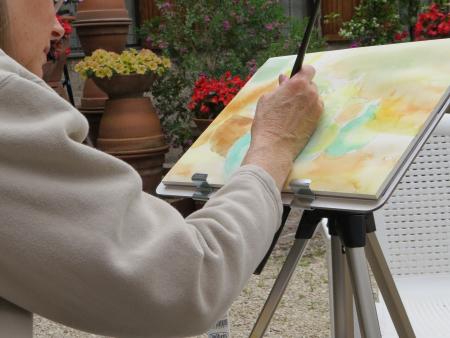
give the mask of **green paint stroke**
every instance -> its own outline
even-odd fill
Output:
[[[297,161],[305,161],[310,160],[319,155],[331,145],[339,134],[339,125],[333,122],[334,123],[321,122],[313,135],[309,141],[307,145],[297,158]]]
[[[352,151],[359,150],[370,142],[373,134],[368,131],[363,129],[364,125],[373,120],[376,116],[377,111],[380,105],[379,101],[371,101],[366,107],[362,114],[352,120],[342,127],[338,135],[332,144],[325,151],[327,155],[335,157],[343,156]]]

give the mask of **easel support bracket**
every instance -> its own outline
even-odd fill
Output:
[[[193,175],[191,179],[197,188],[195,193],[193,194],[192,198],[195,200],[203,201],[207,201],[213,191],[213,189],[209,184],[207,181],[208,174],[197,173]]]
[[[316,197],[315,193],[311,190],[310,186],[312,181],[308,179],[300,179],[291,181],[289,185],[295,196],[291,204],[291,207],[304,209],[305,210],[311,210],[311,204],[315,201]]]

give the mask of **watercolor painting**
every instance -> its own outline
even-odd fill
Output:
[[[311,189],[318,194],[376,199],[395,170],[400,160],[446,93],[450,85],[450,39],[437,40],[332,51],[308,54],[305,59],[305,64],[312,64],[317,72],[314,80],[325,103],[325,109],[318,128],[308,144],[298,157],[284,190],[289,191],[288,183],[293,179],[303,178],[312,179]],[[191,178],[194,173],[207,173],[209,185],[222,186],[240,165],[251,143],[250,130],[257,102],[260,96],[277,88],[279,73],[290,74],[296,56],[270,58],[255,74],[247,84],[162,180],[165,185],[192,185]]]

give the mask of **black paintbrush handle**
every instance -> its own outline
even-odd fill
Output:
[[[315,0],[314,4],[313,13],[309,21],[303,38],[300,46],[296,60],[291,73],[291,78],[301,70],[306,52],[309,44],[314,26],[318,18],[320,12],[320,8],[321,0]]]

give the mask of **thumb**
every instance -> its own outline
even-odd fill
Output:
[[[281,85],[285,82],[289,80],[288,76],[284,75],[285,74],[280,74],[279,77],[279,84]]]

